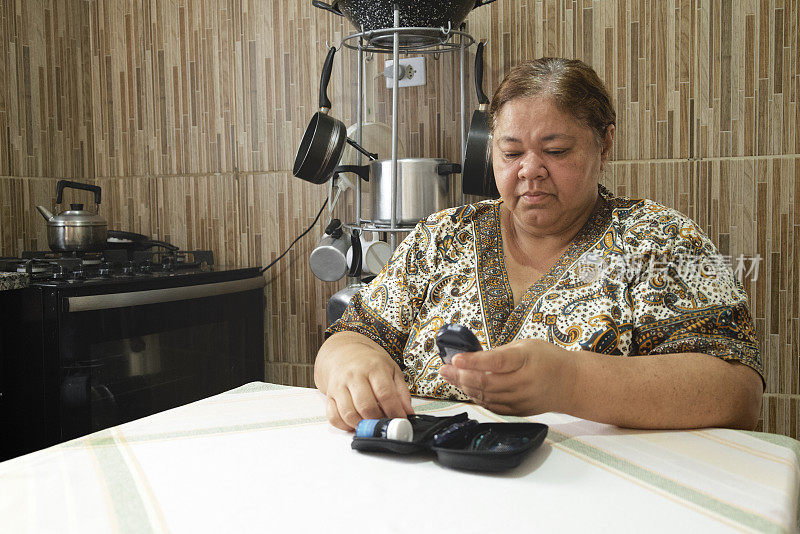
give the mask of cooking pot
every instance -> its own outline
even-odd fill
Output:
[[[442,158],[398,158],[397,176],[396,223],[400,226],[412,226],[433,213],[447,208],[451,183],[450,174],[461,173],[461,165],[453,164]],[[369,163],[370,177],[372,184],[372,223],[388,225],[391,223],[392,208],[391,204],[392,196],[392,159],[374,161]]]
[[[420,46],[431,45],[441,41],[442,36],[438,28],[449,28],[456,30],[472,9],[494,2],[496,0],[335,0],[330,4],[320,0],[313,0],[312,4],[317,7],[345,17],[362,32],[394,27],[394,5],[398,6],[400,17],[400,27],[429,28],[433,30],[419,30],[411,34],[400,34],[399,39],[402,45]],[[391,47],[393,43],[393,33],[386,33],[368,38],[371,45],[382,47]]]
[[[55,216],[42,206],[36,206],[47,222],[48,247],[55,252],[85,252],[100,251],[104,249],[107,239],[107,222],[96,213],[85,210],[83,204],[71,204],[69,210],[65,210]],[[98,211],[101,199],[101,187],[92,185],[64,180],[60,180],[57,184],[57,197],[56,204],[61,204],[63,197],[63,189],[68,188],[79,189],[93,192]]]

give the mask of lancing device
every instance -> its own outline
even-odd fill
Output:
[[[384,418],[382,419],[362,419],[357,425],[355,433],[357,437],[375,437],[408,442],[413,441],[413,428],[409,419],[399,418]]]
[[[440,357],[445,364],[450,364],[453,356],[456,354],[464,352],[475,352],[483,350],[482,346],[473,332],[463,325],[450,323],[441,327],[436,334],[436,344],[439,350]]]

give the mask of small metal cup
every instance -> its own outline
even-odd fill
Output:
[[[337,281],[344,277],[348,270],[347,253],[350,246],[349,240],[342,236],[336,238],[326,233],[309,256],[309,265],[314,275],[319,279],[323,281]]]

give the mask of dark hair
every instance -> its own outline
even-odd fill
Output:
[[[542,95],[551,98],[560,111],[568,114],[581,123],[592,129],[598,142],[602,143],[609,125],[615,124],[616,114],[609,94],[603,83],[592,68],[580,60],[548,57],[525,62],[514,67],[506,76],[494,94],[489,108],[492,130],[503,106],[508,102],[515,99]]]

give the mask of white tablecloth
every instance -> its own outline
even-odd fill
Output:
[[[253,383],[226,393],[100,432],[0,464],[0,532],[83,532],[279,532],[456,532],[460,533],[577,532],[707,532],[726,531],[791,532],[797,528],[800,442],[777,435],[717,429],[679,432],[625,430],[554,413],[528,418],[551,426],[546,442],[513,471],[497,474],[481,474],[444,469],[430,455],[403,456],[352,451],[352,434],[331,428],[324,418],[324,398],[317,390]],[[467,411],[472,418],[487,422],[509,420],[468,404],[414,398],[416,413],[443,415]]]

